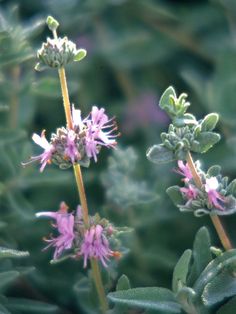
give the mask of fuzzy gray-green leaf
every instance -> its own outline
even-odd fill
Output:
[[[119,279],[116,286],[116,291],[123,290],[127,290],[131,288],[130,286],[130,282],[127,276],[123,274]]]
[[[164,288],[152,287],[147,287],[143,288],[137,288],[125,290],[114,292],[108,294],[108,298],[114,303],[123,304],[136,308],[149,309],[163,311],[160,313],[169,313],[167,314],[176,313],[180,313],[180,305],[177,303],[173,294],[170,290]]]
[[[176,98],[176,94],[174,88],[171,86],[167,88],[162,95],[159,102],[159,105],[161,109],[166,110],[166,108],[171,107],[169,106],[173,106],[173,99],[172,101],[171,96],[175,98]]]
[[[219,115],[216,113],[211,113],[207,115],[206,115],[202,121],[201,124],[201,128],[203,132],[205,132],[212,131],[215,127],[219,119]]]
[[[193,264],[191,268],[191,271],[189,275],[188,282],[187,280],[188,285],[192,286],[192,285],[204,269],[212,259],[211,251],[210,249],[211,245],[209,232],[208,231],[206,227],[202,227],[197,233],[194,241],[193,250]]]
[[[214,132],[201,132],[197,137],[195,140],[198,142],[196,143],[192,143],[191,149],[193,152],[200,153],[204,153],[208,151],[211,147],[217,143],[220,139],[221,138],[219,134]]]
[[[202,294],[202,299],[205,305],[207,306],[211,306],[215,304],[219,303],[236,294],[236,277],[232,274],[231,274],[227,268],[222,272],[223,273],[218,274],[215,278],[206,285]]]
[[[192,250],[188,249],[182,255],[176,265],[174,269],[173,276],[172,286],[173,292],[177,293],[179,289],[186,285],[187,276],[189,271],[190,262],[192,255]]]
[[[158,145],[155,145],[149,148],[146,153],[147,159],[154,163],[158,164],[167,163],[175,160],[174,153],[161,144]]]
[[[207,173],[210,177],[219,175],[221,171],[221,167],[218,165],[214,165],[212,166],[208,169]]]
[[[168,194],[172,201],[175,205],[179,205],[183,203],[183,198],[179,188],[179,186],[172,186],[168,188],[167,187],[166,193]]]
[[[86,57],[87,53],[85,49],[79,49],[76,54],[74,58],[74,61],[80,61]]]
[[[216,313],[217,314],[231,314],[235,312],[236,306],[236,297],[233,297],[233,298],[221,307],[220,308]]]
[[[227,189],[227,193],[230,194],[232,194],[235,198],[236,196],[236,179],[235,179],[228,185]]]

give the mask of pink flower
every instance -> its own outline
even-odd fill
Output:
[[[73,126],[74,128],[78,127],[81,132],[83,130],[84,126],[81,116],[81,110],[77,109],[76,110],[73,104],[72,107],[72,114]]]
[[[193,178],[191,171],[187,163],[185,165],[182,160],[178,160],[178,168],[180,169],[175,169],[175,172],[185,177],[183,180],[183,181],[187,182]]]
[[[222,210],[224,210],[224,207],[218,202],[220,201],[224,203],[225,202],[225,198],[217,191],[217,189],[219,185],[218,181],[216,177],[212,177],[208,179],[206,179],[205,188],[206,193],[207,191],[208,196],[208,200],[210,205]]]
[[[117,129],[117,128],[113,122],[113,119],[108,119],[108,117],[105,113],[105,109],[103,108],[99,109],[94,105],[91,112],[90,117],[84,120],[87,127],[87,132],[85,140],[86,144],[86,152],[89,158],[93,157],[96,162],[97,158],[96,156],[99,152],[98,146],[100,145],[108,147],[113,147],[117,144],[114,138],[118,136],[110,134]],[[106,130],[112,127],[112,129],[108,131]],[[111,124],[108,123],[112,122]]]
[[[33,141],[44,149],[44,152],[41,154],[37,156],[33,156],[31,157],[29,162],[22,163],[23,166],[25,166],[35,161],[37,161],[39,160],[41,164],[40,171],[41,172],[42,172],[47,164],[48,163],[50,163],[52,155],[54,151],[54,147],[48,142],[45,136],[45,130],[43,130],[40,137],[39,135],[34,133],[32,137]]]
[[[100,225],[98,224],[95,226],[90,227],[90,229],[86,230],[84,235],[84,239],[81,246],[81,250],[79,254],[84,256],[84,268],[85,266],[86,268],[88,259],[93,258],[100,260],[105,267],[107,266],[106,262],[110,259],[108,258],[113,255],[113,251],[111,251],[109,247],[109,243],[104,233],[104,228]]]
[[[80,159],[80,154],[77,148],[76,141],[76,135],[74,131],[73,130],[69,130],[67,135],[66,144],[65,155],[70,159],[73,164],[78,159]]]
[[[188,200],[188,202],[192,201],[192,200],[196,199],[196,198],[198,194],[198,189],[194,186],[190,184],[189,185],[188,187],[184,187],[180,188],[180,190]]]
[[[109,119],[105,112],[104,108],[99,109],[94,105],[91,112],[88,117],[82,120],[81,118],[81,114],[80,110],[74,109],[74,106],[72,109],[73,127],[78,128],[80,133],[84,139],[85,150],[88,157],[90,158],[94,158],[95,162],[97,161],[97,156],[100,150],[100,146],[110,147],[114,148],[117,144],[115,138],[119,135],[115,135],[111,133],[117,130],[116,124],[114,123],[114,119]]]
[[[49,239],[44,240],[50,244],[44,249],[51,247],[51,246],[55,248],[55,253],[54,251],[53,259],[58,259],[58,258],[63,252],[65,250],[72,248],[74,237],[75,239],[74,228],[74,218],[73,214],[69,213],[68,214],[68,209],[67,205],[63,202],[61,204],[58,212],[41,212],[36,214],[36,217],[39,217],[44,216],[52,218],[56,220],[56,223],[52,225],[54,226],[52,227],[56,228],[59,234],[58,237],[56,237]]]

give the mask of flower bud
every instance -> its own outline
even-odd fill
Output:
[[[48,26],[48,27],[52,32],[56,30],[58,28],[59,24],[59,22],[51,16],[48,16],[46,22]]]
[[[59,68],[63,67],[67,64],[74,61],[78,54],[78,52],[76,48],[76,45],[66,37],[62,38],[57,38],[55,39],[47,38],[47,42],[42,44],[42,48],[38,50],[37,57],[39,58],[40,62],[50,67],[55,68]]]

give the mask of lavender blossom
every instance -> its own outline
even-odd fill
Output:
[[[221,210],[224,210],[224,207],[218,202],[220,201],[224,203],[225,201],[225,199],[217,190],[219,186],[219,185],[218,181],[216,177],[212,177],[208,179],[206,179],[205,188],[206,193],[207,191],[208,196],[208,200],[210,205],[215,207]]]
[[[80,154],[77,148],[76,137],[76,135],[74,131],[73,130],[69,130],[67,134],[66,142],[65,155],[70,159],[72,163],[75,163],[76,160],[80,160],[81,158]]]
[[[175,169],[175,172],[185,177],[182,180],[185,182],[187,182],[193,178],[191,171],[187,163],[185,165],[182,160],[178,160],[178,169]]]
[[[190,184],[189,183],[188,187],[184,187],[180,188],[180,190],[184,195],[187,199],[188,200],[186,205],[190,205],[189,204],[192,200],[196,199],[196,198],[198,194],[198,189],[194,186]]]
[[[81,248],[79,255],[83,255],[84,261],[84,268],[85,266],[86,268],[88,259],[93,258],[94,258],[101,261],[104,267],[108,267],[106,262],[110,259],[108,258],[113,255],[113,251],[111,251],[109,247],[109,243],[104,232],[104,228],[100,225],[98,224],[96,225],[89,228],[91,229],[86,230],[84,235],[84,239],[82,243]]]
[[[55,253],[54,251],[53,259],[58,259],[65,250],[72,248],[74,237],[75,239],[74,228],[74,216],[72,213],[68,213],[68,209],[67,205],[63,202],[62,202],[58,211],[59,212],[41,212],[36,214],[36,217],[41,217],[43,216],[52,218],[56,220],[56,223],[52,226],[57,229],[59,235],[60,236],[49,239],[44,240],[50,244],[44,248],[46,249],[52,246],[53,247],[55,248]]]
[[[42,131],[41,136],[35,133],[33,134],[32,138],[35,143],[40,146],[44,149],[44,152],[41,154],[37,156],[33,156],[31,157],[29,162],[22,163],[23,166],[25,166],[31,163],[39,160],[41,164],[40,171],[41,172],[42,172],[47,164],[51,162],[51,158],[54,151],[54,146],[50,144],[47,140],[45,136],[45,131],[46,130]]]
[[[89,158],[93,158],[97,162],[97,156],[100,150],[100,146],[112,147],[113,149],[117,145],[115,139],[118,135],[111,134],[113,131],[118,130],[114,122],[114,119],[109,119],[105,112],[104,108],[99,109],[95,106],[93,106],[90,115],[86,118],[82,120],[81,118],[81,114],[80,110],[76,110],[72,107],[73,126],[79,128],[80,136],[84,137],[84,141],[85,149],[86,153]],[[113,128],[109,130],[109,128]]]

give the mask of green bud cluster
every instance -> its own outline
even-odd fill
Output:
[[[59,68],[63,67],[69,63],[76,61],[81,61],[85,57],[87,53],[85,49],[77,49],[75,44],[66,37],[60,38],[57,37],[57,33],[56,31],[59,25],[58,21],[52,17],[48,15],[47,22],[48,28],[52,31],[54,38],[47,38],[46,42],[42,44],[41,48],[38,50],[37,55],[39,61],[34,68],[39,71],[43,70],[47,66],[54,68]]]
[[[186,93],[182,93],[179,97],[177,97],[174,89],[171,85],[170,87],[166,89],[166,90],[161,97],[159,105],[160,105],[161,109],[165,110],[170,117],[172,119],[180,117],[183,117],[187,110],[190,105],[190,103],[186,101],[187,95]]]
[[[204,153],[212,147],[216,143],[220,140],[220,136],[218,133],[212,132],[212,129],[215,125],[218,120],[218,115],[213,113],[206,116],[203,120],[197,121],[193,124],[189,124],[185,123],[182,127],[176,126],[176,124],[170,124],[168,131],[168,133],[163,132],[161,135],[162,142],[165,147],[173,152],[175,159],[180,160],[185,160],[187,151],[190,151],[198,153]]]
[[[38,57],[40,61],[36,66],[36,70],[40,70],[43,64],[44,65],[54,68],[60,68],[74,61],[78,61],[82,59],[86,55],[86,51],[82,49],[77,50],[75,44],[66,37],[62,38],[54,38],[56,39],[47,38],[47,42],[42,44],[42,47],[38,50],[37,57]]]
[[[147,158],[154,163],[160,163],[169,162],[175,160],[185,160],[187,152],[190,151],[198,153],[205,153],[215,144],[220,140],[220,135],[213,131],[218,121],[218,114],[214,113],[209,114],[201,120],[197,121],[194,115],[185,112],[190,105],[186,100],[187,95],[183,93],[177,98],[176,94],[173,87],[169,87],[162,96],[160,100],[160,107],[167,112],[167,114],[171,117],[172,121],[167,132],[163,132],[161,135],[162,144],[158,144],[151,147],[147,152]]]

